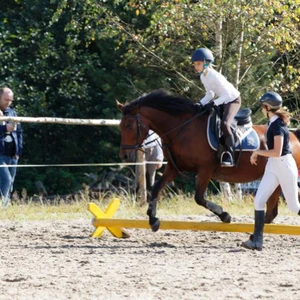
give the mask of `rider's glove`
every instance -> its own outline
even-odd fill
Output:
[[[199,112],[202,110],[203,106],[200,102],[198,102],[194,104],[198,111]]]
[[[203,110],[206,112],[212,111],[211,110],[215,105],[214,101],[212,101],[203,106]]]

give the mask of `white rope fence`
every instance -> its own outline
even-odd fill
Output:
[[[144,153],[138,150],[138,162],[132,163],[102,163],[80,164],[44,164],[36,165],[32,164],[20,165],[10,165],[0,166],[1,167],[15,167],[19,168],[32,167],[68,167],[101,166],[105,167],[114,166],[136,166],[136,184],[139,184],[139,193],[142,201],[146,203],[146,183],[145,176],[146,164],[157,164],[157,162],[146,162]],[[4,116],[0,116],[0,122],[22,123],[54,124],[75,125],[103,126],[117,126],[120,124],[120,120],[112,119],[74,119],[66,118],[44,117],[22,117]],[[163,164],[167,164],[165,161]]]
[[[112,119],[76,119],[66,118],[44,117],[20,117],[4,116],[0,116],[0,122],[6,121],[16,123],[20,122],[21,123],[57,124],[72,125],[78,125],[101,126],[117,126],[120,124],[120,120]],[[74,167],[97,166],[101,167],[120,166],[135,166],[141,170],[137,170],[137,176],[139,177],[140,185],[143,187],[141,193],[144,194],[141,198],[145,198],[145,168],[146,164],[157,164],[157,162],[150,161],[146,162],[144,159],[144,155],[138,154],[139,157],[138,162],[132,163],[100,163],[78,164],[41,164],[37,165],[33,164],[19,165],[5,165],[7,166],[0,165],[0,167],[19,167],[17,168],[34,167],[38,168],[45,167]],[[289,128],[290,131],[296,131],[298,128]],[[167,162],[163,162],[163,164],[167,164]]]
[[[43,117],[21,117],[5,116],[1,116],[0,118],[0,122],[3,121],[8,121],[16,123],[20,122],[23,123],[47,123],[71,125],[77,125],[104,126],[117,126],[120,124],[120,120],[112,119],[75,119],[65,118]]]

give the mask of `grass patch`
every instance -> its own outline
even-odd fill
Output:
[[[86,195],[82,195],[79,199],[66,202],[65,200],[59,199],[48,201],[41,200],[37,201],[30,200],[25,203],[14,203],[5,209],[0,208],[0,220],[12,220],[16,221],[33,220],[69,220],[81,218],[86,219],[91,219],[92,215],[88,212],[87,208],[88,202],[93,202],[99,206],[104,211],[113,198],[119,198],[121,202],[121,206],[114,217],[121,218],[140,218],[147,219],[146,210],[147,212],[147,205],[141,205],[135,201],[133,196],[129,195],[103,195],[103,197],[98,199],[91,199]],[[178,195],[174,195],[167,197],[160,197],[158,205],[158,216],[190,216],[211,214],[208,210],[196,204],[192,195],[180,193]],[[208,199],[213,202],[222,206],[224,210],[229,212],[233,216],[244,216],[242,215],[252,216],[254,211],[253,196],[249,195],[243,197],[243,201],[235,200],[229,202],[219,195],[208,195]],[[279,210],[280,214],[287,215],[293,215],[286,207],[285,203],[280,200]]]

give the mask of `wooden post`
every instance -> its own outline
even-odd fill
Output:
[[[139,200],[140,204],[144,204],[147,203],[147,196],[146,177],[146,170],[145,157],[145,153],[142,151],[137,151],[137,162],[139,163],[143,162],[143,164],[136,165],[136,177],[135,182],[137,193],[137,197]]]

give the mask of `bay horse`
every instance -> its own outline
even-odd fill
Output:
[[[224,211],[222,207],[204,198],[205,192],[210,180],[214,179],[231,183],[245,183],[260,179],[263,175],[267,158],[259,155],[257,165],[251,165],[250,160],[251,151],[242,151],[239,155],[239,164],[235,167],[221,167],[217,156],[217,152],[210,147],[206,133],[209,113],[199,114],[199,108],[190,100],[180,96],[171,95],[164,91],[158,90],[142,96],[124,105],[117,101],[117,107],[123,113],[119,127],[121,134],[120,157],[127,162],[135,162],[137,151],[141,149],[150,128],[161,137],[164,154],[167,164],[162,176],[153,187],[147,211],[150,226],[153,231],[157,231],[161,223],[156,216],[158,195],[160,191],[167,183],[172,182],[181,172],[191,172],[196,174],[196,185],[195,200],[197,204],[203,206],[216,215],[224,222],[231,223],[231,217],[229,213]],[[278,202],[281,190],[279,185],[268,200],[265,222],[270,224],[278,214]],[[300,167],[300,143],[296,135],[290,132],[290,145],[298,167]],[[259,138],[260,149],[267,149],[265,137],[267,125],[252,125]]]

